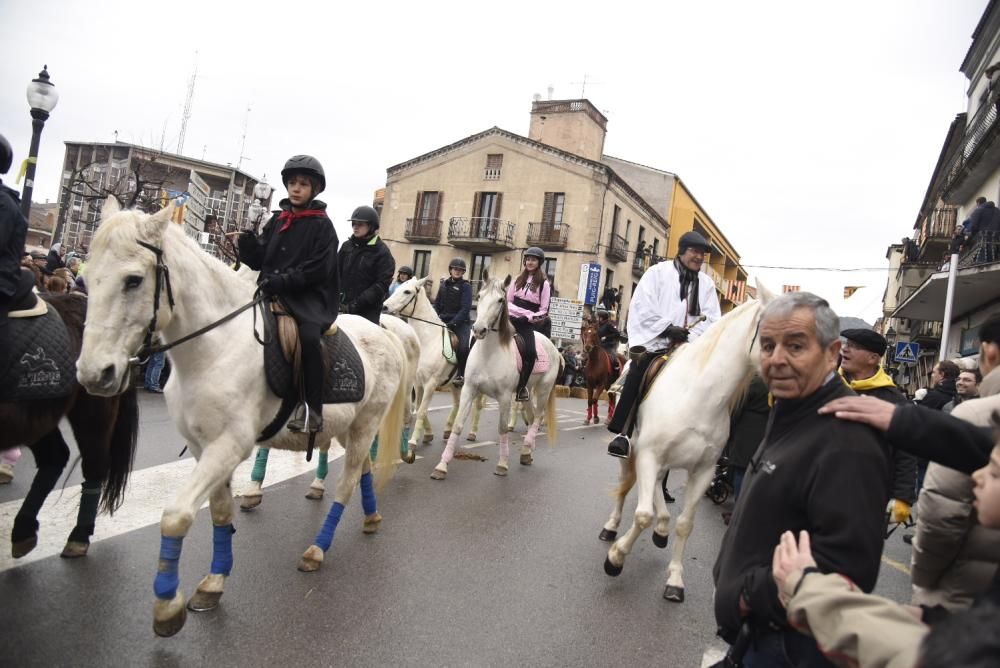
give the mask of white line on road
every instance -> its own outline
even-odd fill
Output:
[[[721,661],[726,656],[726,651],[713,648],[709,648],[704,652],[701,664],[701,668],[707,668]]]
[[[136,529],[158,523],[164,507],[180,489],[182,484],[190,475],[196,463],[192,457],[135,471],[130,477],[124,503],[112,518],[105,515],[98,516],[92,544]],[[0,550],[0,572],[59,554],[76,522],[81,486],[67,487],[61,494],[58,486],[48,497],[39,515],[40,526],[37,547],[26,556],[16,560],[12,558],[8,549]],[[315,469],[315,462],[307,463],[302,452],[271,450],[264,487],[271,486]],[[0,504],[0,536],[9,536],[15,515],[22,504],[23,498]],[[234,474],[234,490],[238,495],[248,485],[254,457],[252,457],[238,466]],[[330,448],[329,461],[334,461],[344,455],[344,449],[335,444]],[[208,526],[192,526],[192,531],[208,531]]]
[[[574,431],[584,429],[593,429],[591,428],[606,426],[601,424],[590,424],[586,425],[581,425],[560,430],[563,431]]]

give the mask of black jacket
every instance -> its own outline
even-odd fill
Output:
[[[893,498],[903,501],[912,506],[916,501],[916,482],[918,463],[917,457],[899,448],[893,447],[891,452],[892,460],[892,473],[891,494]],[[881,387],[870,391],[856,390],[858,394],[872,396],[894,404],[905,404],[909,402],[906,397],[897,387]]]
[[[617,327],[609,321],[599,325],[597,334],[600,340],[600,345],[607,349],[616,349],[620,341],[620,333]]]
[[[286,199],[280,202],[281,211],[277,211],[265,225],[259,237],[248,231],[239,237],[240,260],[249,267],[260,271],[259,283],[267,282],[266,291],[277,295],[298,321],[318,324],[324,330],[337,320],[339,297],[336,248],[338,244],[338,238],[332,222],[325,213],[326,204],[315,199],[304,208],[317,214],[292,220],[285,231],[281,231],[288,221],[279,219],[282,213],[291,211],[291,203]]]
[[[943,412],[914,405],[905,404],[897,407],[893,413],[886,439],[895,447],[969,475],[987,464],[994,445],[991,429],[977,426]]]
[[[746,397],[731,418],[730,434],[725,451],[731,464],[739,468],[745,469],[763,439],[770,411],[768,387],[760,376],[754,375],[749,386]]]
[[[437,314],[446,325],[460,325],[469,323],[472,300],[472,288],[470,283],[463,279],[456,279],[450,278],[440,280],[439,287],[434,302],[434,307]]]
[[[16,292],[20,279],[20,265],[25,249],[25,242],[28,224],[21,211],[19,194],[14,190],[0,183],[0,299],[10,299]]]
[[[385,243],[377,236],[360,240],[352,236],[344,242],[339,251],[340,283],[342,312],[359,315],[378,324],[382,307],[395,271],[395,261]]]
[[[787,630],[786,614],[777,597],[777,590],[771,573],[774,549],[783,531],[809,531],[813,555],[823,573],[843,573],[868,593],[874,588],[879,569],[885,530],[885,509],[889,496],[889,466],[886,446],[875,431],[861,424],[842,421],[830,415],[817,415],[818,408],[836,398],[856,394],[835,377],[810,396],[800,400],[777,400],[773,406],[765,436],[747,471],[743,486],[712,574],[716,583],[715,614],[723,638],[732,643],[740,626],[739,599],[745,597],[758,631],[770,626]]]
[[[938,410],[942,410],[945,405],[955,399],[956,394],[955,379],[944,379],[928,391],[924,398],[917,403],[923,407]]]

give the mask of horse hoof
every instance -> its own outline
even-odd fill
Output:
[[[28,538],[17,541],[12,543],[12,557],[16,559],[24,556],[31,552],[37,545],[37,534]]]
[[[305,496],[306,499],[313,500],[322,500],[324,496],[324,489],[311,487]]]
[[[171,637],[180,631],[186,622],[187,614],[183,595],[179,591],[172,600],[157,600],[154,606],[154,617],[153,630],[156,635],[162,637]]]
[[[451,434],[451,430],[445,430],[442,435],[443,440],[447,440],[450,436]]]
[[[654,531],[652,533],[652,541],[656,547],[661,548],[666,548],[668,544],[669,535],[661,535]]]
[[[520,464],[526,466],[530,466],[533,461],[532,455],[530,453],[520,454]]]
[[[442,471],[436,468],[435,468],[430,475],[431,479],[436,480],[445,480],[447,473],[447,471]]]
[[[262,500],[262,495],[258,494],[249,496],[244,494],[241,498],[240,507],[242,511],[249,511],[254,509],[260,505]]]
[[[623,569],[623,565],[616,565],[611,562],[610,557],[607,557],[604,563],[604,569],[606,574],[613,577],[620,575]]]
[[[365,516],[363,524],[363,533],[368,534],[373,534],[377,532],[382,521],[382,517],[377,511],[370,516]]]
[[[603,529],[602,530],[599,535],[599,540],[606,542],[612,542],[616,540],[617,536],[617,531],[613,530]]]
[[[467,441],[473,442],[477,440],[477,436],[476,432],[470,432],[467,437]]]
[[[664,599],[674,602],[684,602],[685,596],[683,587],[678,587],[670,585],[666,585],[663,594]]]
[[[585,418],[585,419],[582,424],[584,426],[589,426],[590,422],[590,418]]]
[[[507,476],[508,472],[508,467],[506,466],[497,465],[494,472],[495,476]]]
[[[298,570],[302,572],[314,572],[319,570],[322,564],[324,556],[322,551],[317,545],[311,545],[303,555],[298,565]]]
[[[428,433],[430,434],[425,434],[422,439],[422,443],[426,445],[431,443],[435,440],[433,434]]]
[[[411,447],[403,458],[402,456],[402,461],[408,464],[413,464],[416,458],[415,453]]]
[[[600,420],[600,418],[596,416],[593,419],[593,424],[599,424]]]
[[[191,599],[187,605],[187,609],[196,612],[203,612],[212,610],[218,607],[223,592],[218,592],[198,591],[196,590]]]
[[[60,555],[63,558],[77,558],[86,556],[89,548],[89,542],[68,541]]]

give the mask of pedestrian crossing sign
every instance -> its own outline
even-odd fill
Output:
[[[916,364],[920,349],[919,344],[914,342],[900,342],[896,344],[894,360],[897,362],[912,364]]]

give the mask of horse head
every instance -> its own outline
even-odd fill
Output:
[[[591,350],[598,345],[597,325],[592,322],[586,322],[581,329],[581,341],[584,353],[589,354]]]
[[[477,316],[473,326],[473,334],[478,339],[483,339],[491,329],[499,332],[501,340],[509,342],[511,335],[511,327],[508,316],[507,297],[507,289],[512,281],[509,273],[503,281],[498,278],[490,278],[488,272],[484,270],[482,278],[482,286],[478,294]]]
[[[433,285],[434,280],[428,276],[423,278],[412,278],[399,285],[391,296],[386,299],[383,305],[383,312],[392,315],[402,317],[411,317],[415,315],[422,298],[429,301],[428,292]]]
[[[77,379],[89,393],[100,396],[114,396],[127,388],[129,377],[129,361],[139,350],[154,317],[158,328],[165,327],[171,316],[165,287],[161,286],[159,309],[154,309],[158,272],[157,254],[140,245],[144,243],[159,250],[170,225],[174,209],[172,204],[151,216],[136,210],[121,210],[116,199],[109,197],[102,206],[101,223],[93,239],[87,268],[88,306],[81,351],[77,364]]]

